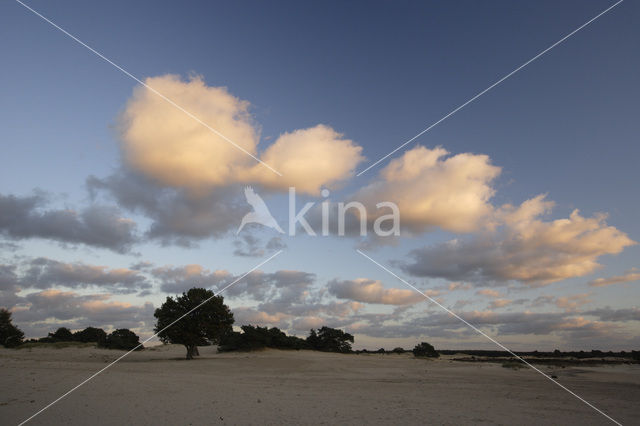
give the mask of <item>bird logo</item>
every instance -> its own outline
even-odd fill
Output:
[[[271,214],[267,206],[261,197],[255,193],[252,187],[248,186],[243,190],[247,201],[252,207],[253,211],[248,213],[244,216],[236,233],[237,235],[242,230],[246,223],[257,223],[274,229],[283,234],[284,232]]]

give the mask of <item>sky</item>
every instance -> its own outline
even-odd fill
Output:
[[[493,344],[428,299],[432,298],[513,350],[635,349],[640,342],[640,262],[637,183],[640,179],[637,108],[639,91],[640,7],[627,0],[380,163],[360,173],[442,117],[615,3],[601,0],[554,2],[182,2],[30,2],[26,4],[140,80],[131,78],[17,2],[0,3],[0,306],[12,310],[15,323],[30,337],[40,337],[59,327],[131,328],[145,338],[153,333],[153,311],[166,299],[197,285],[216,291],[232,283],[222,294],[234,313],[237,324],[275,326],[300,337],[323,325],[341,328],[355,335],[355,348],[408,347],[427,340],[439,348],[494,348]],[[289,187],[296,188],[296,214],[306,202],[314,203],[305,217],[320,235],[323,201],[329,208],[330,235],[308,236],[299,226],[293,236],[289,231]],[[264,201],[285,233],[254,223],[236,232],[244,215],[252,211],[244,192],[249,185]],[[337,202],[359,201],[366,208],[366,237],[359,236],[359,220],[352,209],[347,215],[344,235],[337,235]],[[387,212],[375,206],[383,201],[397,204],[399,235],[375,236],[374,221]]]

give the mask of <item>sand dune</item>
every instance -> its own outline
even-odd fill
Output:
[[[214,347],[201,348],[201,358],[185,362],[183,347],[168,345],[133,353],[34,419],[31,424],[114,424],[228,425],[239,424],[451,424],[611,424],[602,416],[540,375],[528,369],[515,370],[503,368],[500,364],[474,364],[453,362],[446,357],[436,360],[415,359],[410,355],[346,355],[301,351],[270,351],[216,354]],[[0,419],[3,424],[17,424],[119,356],[124,352],[91,348],[0,350]],[[616,366],[562,369],[542,367],[547,373],[557,375],[559,381],[624,424],[637,424],[640,414],[640,366]]]

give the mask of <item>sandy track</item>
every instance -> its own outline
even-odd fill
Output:
[[[528,369],[510,370],[495,364],[474,364],[437,360],[418,360],[409,355],[346,355],[299,351],[274,351],[216,354],[214,348],[201,348],[202,357],[193,361],[184,361],[184,348],[170,345],[132,354],[33,420],[32,425],[71,424],[181,424],[257,424],[581,424],[612,424],[603,417],[540,375]],[[0,421],[4,424],[17,424],[123,353],[89,348],[38,349],[0,350]],[[638,424],[640,417],[640,366],[620,366],[558,369],[543,367],[544,371],[558,375],[559,381],[624,424]]]

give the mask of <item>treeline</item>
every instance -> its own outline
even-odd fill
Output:
[[[579,359],[611,357],[640,360],[640,351],[633,350],[629,351],[618,351],[620,352],[595,350],[587,351],[561,351],[557,349],[553,351],[514,351],[515,354],[522,357],[560,358],[575,358]],[[512,354],[506,351],[490,350],[438,350],[442,354],[448,355],[463,354],[472,356],[489,357],[512,357]]]
[[[99,347],[111,349],[131,350],[135,348],[138,350],[143,348],[137,335],[129,329],[118,329],[108,334],[103,329],[92,327],[88,327],[83,330],[74,332],[64,327],[58,328],[55,332],[51,333],[46,337],[24,341],[24,333],[12,323],[11,312],[5,309],[0,309],[0,344],[5,347],[10,348],[18,347],[24,343],[54,343],[65,342],[94,343]]]
[[[420,358],[426,357],[427,358],[435,358],[439,357],[442,351],[438,351],[430,344],[426,342],[421,342],[415,346],[412,350],[408,350],[401,347],[397,347],[391,350],[386,350],[383,348],[376,350],[369,350],[365,349],[354,351],[355,354],[396,354],[413,353],[414,356]]]
[[[354,341],[354,337],[350,334],[338,329],[323,327],[317,330],[311,329],[309,336],[305,339],[288,335],[276,327],[271,328],[247,325],[241,326],[242,333],[233,331],[220,338],[219,352],[236,351],[249,351],[267,348],[282,349],[293,349],[297,350],[304,349],[315,350],[329,352],[347,353],[352,352],[351,345]]]
[[[110,349],[130,350],[134,349],[139,350],[143,349],[138,336],[129,329],[117,329],[108,334],[102,328],[88,327],[83,330],[74,332],[64,327],[58,328],[54,333],[49,333],[48,336],[38,339],[31,339],[24,343],[50,343],[67,342],[90,343],[95,343],[98,347]]]

